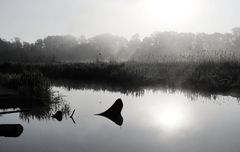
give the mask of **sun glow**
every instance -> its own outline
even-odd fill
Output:
[[[201,5],[200,5],[199,1],[193,0],[145,0],[142,4],[143,11],[145,16],[150,22],[154,22],[156,24],[162,23],[162,25],[168,25],[176,24],[180,25],[185,24],[189,21],[193,19],[193,18],[197,13]]]

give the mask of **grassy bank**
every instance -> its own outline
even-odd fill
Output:
[[[44,64],[27,64],[5,63],[0,64],[1,74],[18,75],[27,70],[30,71],[36,71],[51,79],[57,79],[89,81],[95,82],[108,83],[127,86],[154,86],[158,85],[171,88],[192,89],[198,91],[206,91],[211,93],[228,92],[238,92],[240,89],[240,63],[236,62],[177,62],[173,63],[116,63],[112,64],[108,63],[66,63]]]
[[[50,87],[50,83],[47,78],[44,77],[42,73],[36,72],[30,71],[32,72],[26,71],[25,71],[21,73],[5,73],[0,74],[0,85],[5,87],[8,88],[15,90],[20,98],[24,98],[24,100],[28,99],[36,101],[47,102],[45,101],[50,101],[51,95]]]
[[[64,114],[65,116],[70,114],[70,106],[62,100],[61,96],[57,93],[52,91],[51,88],[50,82],[42,73],[34,71],[26,71],[19,73],[0,73],[0,110],[11,109],[18,109],[21,111],[19,115],[20,119],[28,121],[31,119],[36,119],[40,120],[45,119],[51,119],[51,115],[60,109]]]

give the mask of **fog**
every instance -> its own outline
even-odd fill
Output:
[[[138,34],[133,35],[129,40],[124,37],[111,34],[102,34],[87,38],[84,36],[76,37],[69,35],[48,36],[37,40],[33,43],[23,41],[19,38],[9,41],[0,38],[0,58],[2,62],[8,61],[21,62],[123,62],[127,61],[136,62],[174,62],[178,61],[182,62],[217,61],[238,61],[240,56],[239,52],[240,46],[240,28],[233,28],[231,33],[215,33],[211,34],[201,33],[197,34],[189,33],[165,32],[156,32],[141,39]]]
[[[203,32],[208,33],[221,32],[219,33],[231,32],[232,28],[240,25],[240,20],[236,20],[240,17],[240,13],[238,7],[240,4],[239,0],[180,0],[130,0],[132,1],[124,0],[54,0],[26,0],[22,1],[18,0],[0,0],[0,37],[9,40],[13,39],[15,37],[19,37],[28,42],[34,42],[39,38],[47,37],[49,35],[72,35],[76,37],[83,35],[89,38],[104,33],[110,33],[130,39],[132,35],[138,33],[142,38],[150,35],[154,32],[170,31],[199,33]]]

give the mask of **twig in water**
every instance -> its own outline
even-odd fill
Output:
[[[72,118],[75,112],[75,109],[74,109],[70,117]]]

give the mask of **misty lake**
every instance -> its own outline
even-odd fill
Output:
[[[218,95],[205,97],[184,92],[178,91],[171,91],[160,89],[144,89],[139,92],[126,93],[97,89],[99,90],[89,88],[85,89],[69,89],[62,87],[53,87],[54,91],[62,95],[63,100],[66,105],[58,105],[43,117],[38,117],[31,115],[25,115],[17,113],[0,115],[0,124],[20,124],[23,128],[17,137],[0,137],[0,147],[4,152],[13,151],[29,151],[42,152],[44,151],[73,152],[148,152],[235,152],[240,150],[240,106],[239,101],[236,97]],[[121,112],[122,118],[122,122],[115,122],[107,118],[96,114],[103,112],[113,105],[119,97],[123,103],[123,108]],[[56,119],[50,116],[55,113],[60,108],[66,107],[62,120]],[[69,117],[74,109],[76,109],[72,119]]]

